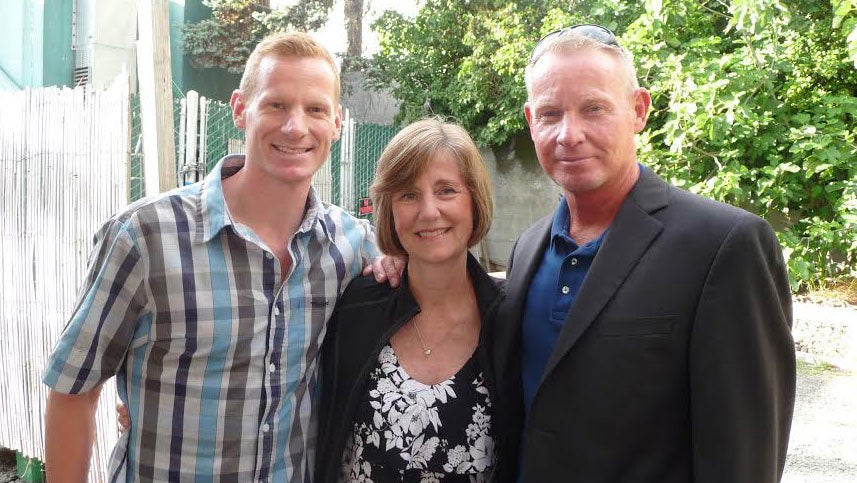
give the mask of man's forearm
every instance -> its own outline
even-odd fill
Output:
[[[48,397],[45,414],[46,450],[45,463],[47,481],[53,483],[74,482],[74,483],[87,481],[88,467],[91,455],[95,429],[95,413],[100,392],[100,387],[86,393],[77,395],[69,395],[51,391]]]

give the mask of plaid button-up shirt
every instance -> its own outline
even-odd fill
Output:
[[[111,480],[150,481],[307,481],[312,467],[318,384],[318,356],[328,318],[345,287],[377,253],[373,228],[336,207],[321,203],[311,189],[303,222],[288,246],[294,267],[283,284],[280,267],[270,250],[249,228],[230,220],[220,181],[243,167],[243,157],[227,157],[200,183],[136,202],[106,222],[97,234],[86,277],[73,314],[49,360],[42,380],[59,393],[86,393],[116,374],[119,395],[128,406],[132,424],[122,437],[110,462]]]

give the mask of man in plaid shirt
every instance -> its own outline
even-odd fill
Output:
[[[246,155],[226,157],[199,183],[135,202],[106,222],[98,232],[77,305],[45,369],[43,380],[51,389],[46,408],[46,465],[50,482],[85,481],[94,435],[94,415],[101,384],[114,375],[133,424],[122,436],[110,461],[111,481],[307,481],[312,466],[318,383],[318,355],[327,321],[342,290],[378,254],[371,226],[336,207],[321,202],[311,187],[312,176],[325,161],[340,132],[339,81],[336,67],[328,52],[304,33],[274,35],[260,43],[249,58],[240,86],[230,98],[234,123],[246,132]]]

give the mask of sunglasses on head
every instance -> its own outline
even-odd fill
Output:
[[[583,36],[597,41],[603,44],[611,46],[620,47],[614,33],[605,27],[595,24],[579,24],[556,30],[545,35],[539,40],[533,50],[530,60],[530,64],[534,64],[539,59],[550,42],[566,35],[571,34]]]

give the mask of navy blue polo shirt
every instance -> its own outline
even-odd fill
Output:
[[[526,300],[522,323],[522,377],[526,412],[529,412],[532,401],[569,309],[574,301],[607,231],[583,246],[578,246],[568,233],[569,215],[567,202],[563,196],[553,218],[549,242],[529,289]]]

